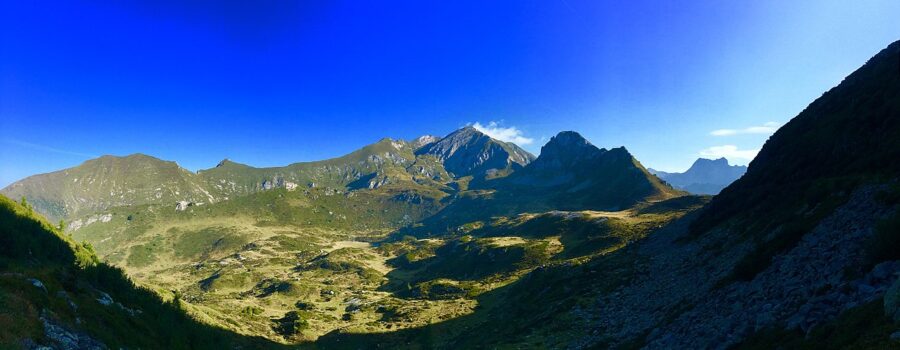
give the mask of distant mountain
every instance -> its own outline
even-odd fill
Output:
[[[547,196],[550,201],[558,203],[559,209],[580,207],[609,210],[623,209],[645,200],[668,198],[681,194],[651,175],[624,147],[610,149],[598,148],[589,142],[576,132],[564,131],[551,138],[547,144],[543,146],[539,157],[523,169],[498,182],[499,186],[508,188],[521,187],[523,192],[533,195]]]
[[[162,160],[142,154],[134,154],[125,157],[105,156],[87,161],[78,166],[50,173],[31,176],[10,185],[0,192],[10,198],[26,197],[35,209],[53,220],[105,209],[117,206],[164,202],[173,203],[184,200],[194,202],[215,202],[218,197],[204,188],[204,181],[194,173],[180,167],[174,162]]]
[[[106,210],[113,207],[152,204],[174,205],[179,202],[196,203],[211,203],[274,189],[327,188],[336,193],[364,189],[381,189],[386,192],[416,192],[432,198],[439,198],[455,190],[449,186],[462,177],[472,176],[480,180],[508,175],[532,161],[535,157],[513,144],[495,140],[469,126],[441,138],[424,136],[410,142],[386,138],[343,156],[326,160],[296,163],[281,167],[258,168],[225,159],[212,168],[193,173],[180,167],[176,163],[138,154],[123,157],[105,156],[88,161],[79,166],[47,174],[31,176],[2,189],[0,193],[12,198],[27,197],[37,210],[53,220],[65,219]]]
[[[614,211],[627,209],[639,204],[668,199],[686,194],[673,188],[651,174],[623,147],[608,150],[595,147],[576,132],[564,131],[555,136],[543,147],[540,155],[532,162],[508,176],[473,184],[470,189],[457,195],[455,200],[436,215],[427,219],[420,230],[433,235],[436,230],[496,216],[504,216],[555,210],[591,210]]]
[[[257,168],[225,160],[219,166],[199,172],[215,189],[234,193],[236,195],[243,195],[276,188],[325,187],[340,189],[347,187],[352,189],[381,187],[390,184],[406,183],[413,186],[419,178],[444,182],[451,180],[442,169],[436,169],[433,164],[424,167],[413,153],[413,147],[405,141],[386,138],[343,156],[326,160],[296,163],[281,167]],[[415,174],[409,172],[414,165],[418,165]]]
[[[437,158],[449,172],[457,177],[467,176],[486,177],[493,177],[507,174],[523,167],[534,160],[534,156],[514,144],[501,141],[492,138],[470,126],[467,126],[454,132],[439,140],[426,145],[416,151],[416,155],[431,155]]]
[[[672,173],[648,169],[648,171],[669,183],[676,188],[696,194],[717,194],[724,188],[742,176],[747,170],[747,166],[729,165],[726,158],[720,158],[715,160],[698,158],[688,170],[682,173]]]

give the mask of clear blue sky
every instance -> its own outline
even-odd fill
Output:
[[[782,124],[900,35],[900,1],[551,1],[342,2],[300,1],[121,1],[50,2],[0,0],[0,187],[29,175],[74,166],[93,156],[141,152],[177,162],[191,170],[213,167],[223,157],[261,167],[339,156],[383,137],[412,138],[422,134],[442,135],[470,123],[503,129],[534,153],[558,130],[576,130],[600,147],[626,146],[644,165],[664,170],[685,170],[699,155],[727,155],[733,162],[746,163],[767,137],[772,125]]]

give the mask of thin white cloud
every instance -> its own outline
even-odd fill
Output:
[[[760,126],[752,126],[741,129],[720,129],[712,131],[709,135],[716,136],[730,136],[742,134],[772,134],[780,127],[780,123],[774,122],[767,122]]]
[[[734,145],[721,145],[719,146],[713,146],[702,150],[698,153],[702,157],[716,159],[725,157],[730,160],[752,160],[756,156],[760,149],[749,149],[743,150]]]
[[[98,157],[97,155],[65,150],[33,143],[12,139],[4,139],[3,142],[8,144],[27,148],[35,150],[53,153],[76,156],[88,158],[94,158]]]
[[[534,138],[529,138],[524,136],[522,131],[513,126],[507,127],[502,127],[498,122],[490,121],[487,125],[483,125],[478,122],[471,124],[475,129],[493,138],[501,141],[514,143],[520,145],[528,145],[534,142]]]

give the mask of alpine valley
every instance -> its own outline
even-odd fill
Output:
[[[734,169],[723,160],[698,160],[687,174],[651,174],[625,147],[599,148],[572,130],[551,137],[538,156],[466,126],[443,137],[424,136],[410,141],[386,138],[338,158],[263,169],[225,159],[212,168],[192,173],[173,162],[142,154],[98,157],[73,168],[27,177],[1,190],[0,208],[0,348],[61,349],[516,348],[719,349],[885,349],[900,346],[900,92],[900,43],[895,41],[773,134],[747,169]]]

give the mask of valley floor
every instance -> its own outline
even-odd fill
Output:
[[[118,218],[104,222],[96,222],[75,232],[75,237],[93,242],[104,259],[123,268],[137,282],[170,299],[177,298],[188,312],[201,321],[247,335],[260,335],[282,343],[309,342],[327,334],[379,333],[418,328],[473,314],[486,307],[480,296],[515,282],[533,270],[581,264],[598,256],[616,251],[681,215],[678,211],[661,214],[630,210],[617,212],[586,211],[537,213],[493,218],[491,222],[474,222],[461,226],[454,235],[421,238],[392,235],[387,231],[352,231],[290,225],[261,225],[250,218],[235,216],[226,218],[192,217],[180,220],[153,221],[149,224]]]

